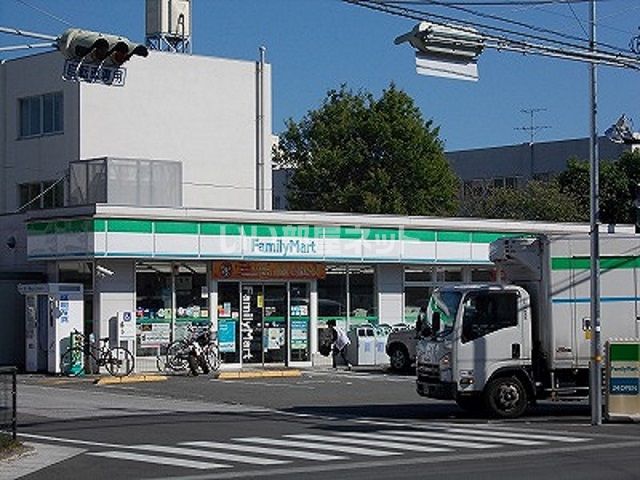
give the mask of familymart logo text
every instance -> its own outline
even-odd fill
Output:
[[[251,240],[251,251],[254,253],[266,254],[283,257],[307,255],[314,255],[318,254],[316,240],[309,240],[291,239],[285,240],[281,239],[269,240],[255,238]]]

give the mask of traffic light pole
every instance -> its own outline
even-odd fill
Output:
[[[589,65],[590,79],[590,97],[591,115],[590,128],[591,132],[590,145],[590,264],[591,273],[590,278],[591,306],[590,312],[591,320],[591,352],[590,375],[590,387],[591,425],[600,425],[602,421],[602,366],[600,314],[599,241],[599,157],[597,131],[597,64],[593,62]],[[590,0],[590,51],[596,51],[596,26],[595,22],[596,14],[595,0]]]

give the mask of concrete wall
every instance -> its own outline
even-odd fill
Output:
[[[404,314],[404,290],[403,286],[404,278],[404,269],[403,265],[397,264],[379,264],[376,266],[377,272],[378,306],[379,309],[378,316],[380,323],[394,324],[403,322]]]
[[[0,65],[0,131],[0,166],[2,173],[0,177],[0,213],[13,212],[19,207],[17,184],[57,180],[65,175],[69,161],[79,159],[78,114],[79,108],[78,83],[62,81],[63,63],[62,57],[58,52],[12,60]],[[55,134],[19,140],[19,98],[62,91],[64,99],[63,112],[64,134]]]
[[[98,260],[96,264],[103,266],[114,273],[110,276],[104,276],[96,275],[94,293],[94,333],[98,338],[109,337],[109,323],[111,319],[116,317],[118,311],[136,311],[135,261],[131,260]]]
[[[115,157],[181,161],[183,165],[183,206],[190,207],[231,208],[252,209],[256,207],[256,173],[258,111],[256,62],[153,52],[145,59],[135,57],[126,64],[126,83],[123,87],[62,81],[64,59],[57,51],[12,60],[0,65],[0,164],[3,174],[0,178],[0,213],[12,212],[19,207],[17,184],[56,180],[65,175],[70,161],[108,156]],[[61,91],[64,96],[64,133],[19,140],[19,98]],[[271,209],[271,67],[266,64],[264,91],[264,209]]]
[[[256,208],[256,154],[257,103],[256,63],[216,58],[179,55],[162,52],[151,52],[147,59],[135,58],[127,63],[126,85],[120,88],[86,83],[81,85],[81,112],[80,155],[82,159],[103,156],[183,161],[183,205],[187,207],[242,208]],[[269,192],[271,187],[271,126],[270,69],[267,65],[265,84],[267,95],[265,99],[265,151],[268,156],[266,168]],[[270,194],[266,203],[270,209],[271,201]]]

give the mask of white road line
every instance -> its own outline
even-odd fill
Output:
[[[314,440],[336,444],[339,451],[341,445],[348,444],[363,445],[369,447],[389,448],[394,450],[424,452],[448,452],[452,449],[445,448],[414,445],[399,444],[396,442],[376,441],[372,440],[365,440],[354,438],[350,438],[339,432],[334,432],[333,436],[329,436],[312,434],[299,434],[285,435],[286,437],[303,439],[308,440]]]
[[[469,433],[476,433],[489,436],[497,436],[507,438],[515,438],[524,437],[525,439],[542,440],[563,442],[570,443],[577,443],[591,440],[589,438],[565,436],[561,435],[552,435],[528,433],[527,432],[519,433],[507,431],[500,431],[492,430],[492,431],[481,429],[474,429],[450,428],[446,431],[456,433],[460,432]]]
[[[401,443],[419,443],[434,444],[442,446],[458,448],[485,449],[495,448],[499,445],[493,444],[461,441],[445,438],[433,438],[413,437],[410,432],[397,430],[399,431],[386,431],[378,433],[358,432],[349,432],[349,436],[384,440],[389,441],[397,441]]]
[[[128,460],[141,462],[175,466],[199,469],[207,469],[226,468],[230,466],[220,464],[190,460],[181,459],[172,457],[165,457],[127,452],[114,452],[109,451],[105,452],[89,452],[85,454],[89,455],[103,457],[121,460]]]
[[[490,442],[504,444],[526,446],[544,445],[546,442],[531,440],[499,438],[487,438],[487,436],[478,434],[474,435],[467,435],[465,429],[449,429],[445,431],[405,431],[404,434],[408,436],[413,435],[420,437],[458,440],[469,441]]]
[[[309,442],[294,440],[275,439],[258,437],[248,437],[244,438],[236,438],[235,441],[264,444],[278,446],[315,450],[322,450],[359,455],[377,457],[402,455],[402,452],[377,450],[360,447],[356,447],[341,445],[340,446],[319,444],[316,442]],[[305,457],[310,454],[304,453]]]
[[[209,448],[215,448],[222,449],[245,452],[257,453],[275,456],[306,459],[310,460],[325,461],[346,459],[346,457],[338,455],[331,455],[307,452],[300,452],[273,448],[269,448],[249,445],[236,445],[228,443],[224,443],[205,441],[193,441],[180,444],[182,445]],[[273,439],[264,438],[266,444],[273,444]],[[247,441],[243,438],[232,440]]]
[[[230,453],[175,447],[156,445],[134,445],[129,448],[139,450],[143,450],[155,452],[198,457],[216,459],[232,462],[244,463],[260,465],[275,465],[289,463],[288,461],[232,454]]]

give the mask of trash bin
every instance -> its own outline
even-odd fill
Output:
[[[375,344],[374,363],[376,365],[383,365],[389,363],[389,357],[386,352],[386,345],[389,333],[386,329],[376,327],[374,330],[374,340]]]
[[[349,333],[349,337],[351,341],[351,345],[349,347],[349,356],[353,364],[358,366],[369,365],[375,365],[375,329],[371,326],[359,326],[353,328]]]

